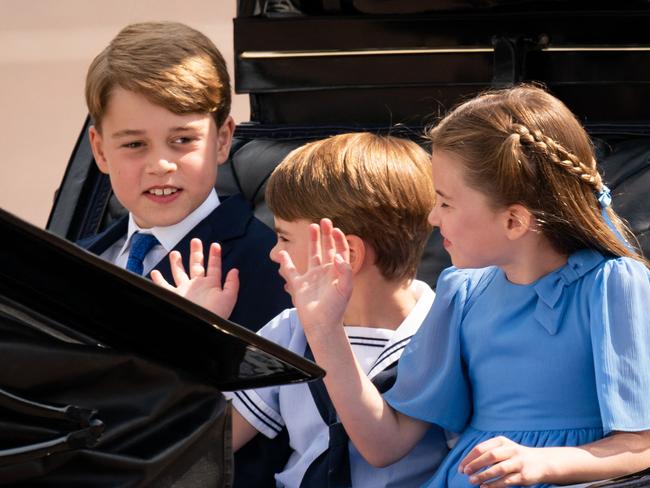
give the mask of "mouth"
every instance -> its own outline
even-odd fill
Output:
[[[175,187],[154,187],[145,191],[145,193],[153,196],[160,197],[164,197],[169,196],[175,194],[181,190]]]

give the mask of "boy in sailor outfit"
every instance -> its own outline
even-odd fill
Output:
[[[283,253],[288,253],[299,273],[305,273],[310,246],[316,246],[314,227],[325,217],[345,234],[353,278],[353,292],[344,316],[345,331],[360,366],[381,391],[386,391],[395,380],[397,362],[409,341],[426,317],[434,299],[434,292],[427,284],[415,279],[416,270],[431,229],[426,218],[434,203],[429,156],[415,142],[388,136],[384,137],[366,133],[340,135],[307,144],[291,152],[271,175],[266,192],[266,202],[274,214],[277,242],[269,256],[279,264]],[[350,486],[355,487],[416,487],[428,480],[448,450],[444,432],[434,426],[408,455],[388,467],[376,468],[367,463],[350,442],[337,418],[323,384],[321,380],[308,384],[286,385],[226,393],[233,403],[233,447],[235,452],[260,433],[271,439],[287,429],[290,451],[286,464],[275,475],[276,487]],[[219,255],[211,249],[206,272],[203,267],[203,252],[197,242],[190,258],[189,277],[176,257],[177,289],[158,279],[163,285],[216,312],[229,309],[222,304],[232,299],[232,293],[215,285],[206,293],[211,284],[220,283]],[[292,351],[313,359],[300,320],[300,310],[293,308],[284,311],[257,333]],[[235,471],[236,482],[256,467],[250,460],[245,470],[238,464]]]

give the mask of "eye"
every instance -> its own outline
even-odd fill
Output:
[[[282,235],[279,235],[278,233],[277,238],[278,242],[280,242],[284,243],[289,242],[287,238]]]
[[[183,145],[188,144],[195,141],[198,138],[194,137],[186,136],[182,136],[174,139],[172,141],[173,144],[178,144]]]
[[[131,141],[121,145],[122,148],[131,149],[136,149],[140,148],[144,146],[144,142],[142,141]]]
[[[449,208],[449,204],[444,201],[443,197],[439,196],[438,196],[436,200],[436,206],[439,208]]]

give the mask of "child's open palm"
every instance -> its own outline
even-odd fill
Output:
[[[232,312],[236,302],[239,289],[238,271],[232,268],[228,273],[222,288],[221,281],[222,269],[220,244],[214,243],[210,246],[207,264],[207,268],[204,268],[204,259],[202,241],[196,238],[191,240],[189,263],[189,277],[184,268],[181,255],[178,251],[172,251],[169,256],[171,269],[174,280],[175,286],[168,283],[159,271],[155,270],[151,272],[152,281],[158,285],[176,293],[224,318],[228,318]]]
[[[341,229],[333,228],[332,222],[328,219],[322,219],[320,225],[312,224],[309,229],[310,239],[307,269],[302,275],[296,268],[287,251],[280,251],[280,273],[287,283],[291,295],[306,333],[325,332],[328,326],[341,326],[344,313],[352,292],[352,271],[349,263],[350,259],[349,245]]]

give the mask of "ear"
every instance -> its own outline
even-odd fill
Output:
[[[361,238],[355,235],[346,235],[346,239],[348,243],[350,254],[350,265],[352,269],[353,275],[356,275],[363,267],[368,256],[369,249]]]
[[[530,231],[534,229],[535,219],[532,213],[525,207],[519,204],[515,204],[507,207],[504,214],[505,229],[507,238],[511,240],[519,239]]]
[[[235,128],[235,123],[232,116],[228,116],[221,126],[217,128],[217,142],[218,146],[217,151],[217,164],[220,165],[226,161],[229,155],[233,137]]]
[[[108,165],[103,148],[103,139],[101,133],[94,126],[89,127],[89,135],[90,143],[93,155],[96,163],[99,169],[102,173],[109,174]]]

